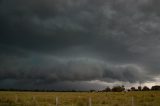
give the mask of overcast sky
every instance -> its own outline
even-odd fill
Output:
[[[112,86],[118,84],[128,84],[127,86],[134,84],[142,83],[147,84],[149,82],[156,84],[160,84],[160,74],[160,0],[0,0],[0,88],[42,89],[78,89],[82,90],[91,89],[101,89],[107,86]]]

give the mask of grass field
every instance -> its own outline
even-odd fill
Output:
[[[103,92],[95,92],[91,93],[87,92],[7,92],[1,91],[0,94],[0,106],[56,106],[56,102],[56,98],[58,98],[57,102],[58,104],[57,106],[89,106],[89,98],[91,98],[91,100],[92,106],[160,106],[160,91],[140,92],[117,92],[111,92],[107,93]]]

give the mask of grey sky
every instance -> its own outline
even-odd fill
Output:
[[[132,83],[152,81],[156,78],[160,76],[160,32],[160,1],[154,0],[75,0],[0,0],[0,83],[0,88],[10,88],[14,87],[31,89],[37,87],[42,88],[47,87],[47,89],[58,89],[62,88],[71,89],[77,88],[88,89],[92,87],[97,88],[101,88],[100,83],[92,84],[88,82],[96,80],[108,83],[114,83],[119,81]]]

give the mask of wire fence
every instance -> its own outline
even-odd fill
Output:
[[[46,101],[44,100],[43,102],[35,97],[36,96],[31,97],[33,98],[29,100],[31,101],[21,101],[20,97],[19,99],[18,96],[15,96],[15,98],[14,102],[9,101],[7,100],[2,102],[1,100],[0,102],[0,106],[136,106],[135,103],[134,97],[132,97],[128,98],[128,102],[126,104],[125,102],[122,104],[118,103],[120,104],[117,103],[117,104],[112,103],[112,105],[109,105],[110,102],[113,102],[111,101],[108,101],[108,104],[106,99],[106,101],[104,101],[97,103],[93,101],[95,100],[90,97],[87,99],[86,97],[85,99],[83,98],[77,97],[79,98],[75,101],[77,102],[71,103],[64,103],[63,100],[62,100],[58,97],[53,98],[53,102],[48,102],[46,99]],[[125,99],[124,101],[126,101]],[[114,102],[114,99],[113,101]]]
[[[160,106],[160,92],[137,92],[119,93],[35,93],[27,92],[1,92],[0,97],[0,106]]]

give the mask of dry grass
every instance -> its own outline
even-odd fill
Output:
[[[92,99],[92,106],[131,106],[132,101],[132,97],[134,97],[134,106],[160,106],[160,91],[154,92],[156,91],[152,91],[150,92],[129,92],[125,93],[121,92],[117,93],[113,92],[106,93],[100,92],[95,93],[79,92],[71,93],[73,92],[0,92],[0,106],[55,106],[55,98],[58,97],[59,101],[59,105],[57,106],[88,106],[88,100],[90,96]]]

